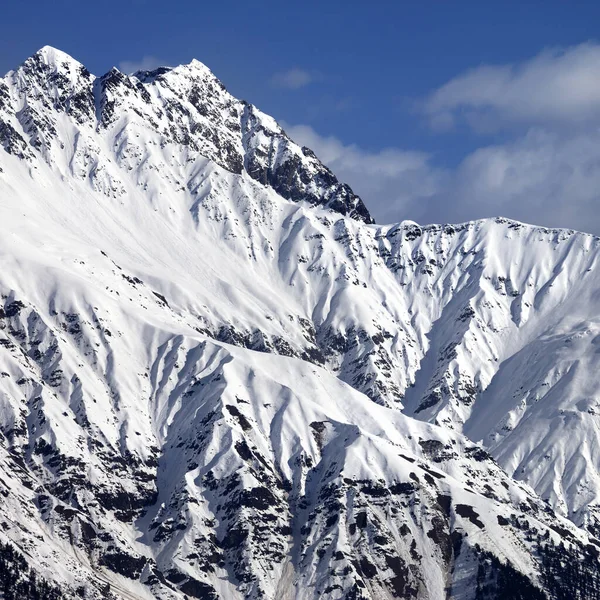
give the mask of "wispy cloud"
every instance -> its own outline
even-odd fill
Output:
[[[466,157],[453,177],[449,192],[456,206],[452,211],[461,216],[461,220],[474,216],[489,216],[502,215],[528,222],[556,227],[565,227],[600,234],[600,134],[597,130],[578,132],[568,135],[536,128],[508,143],[479,148]]]
[[[126,60],[119,63],[118,67],[121,72],[128,74],[132,74],[138,71],[151,71],[161,66],[167,66],[168,62],[153,56],[145,56],[140,60]]]
[[[570,125],[587,123],[591,120],[600,123],[600,44],[587,43],[561,50],[547,50],[529,60],[520,63],[495,66],[482,66],[469,71],[454,78],[433,92],[426,100],[424,109],[433,127],[437,129],[449,129],[459,122],[465,122],[476,130],[488,130],[515,123],[534,125]]]
[[[389,148],[374,151],[345,143],[334,137],[321,135],[306,125],[286,127],[294,140],[313,149],[322,161],[361,195],[379,223],[409,219],[421,222],[459,222],[486,217],[502,216],[546,226],[571,228],[600,234],[600,44],[588,43],[560,50],[547,50],[530,59],[517,64],[479,67],[459,75],[432,92],[421,105],[422,113],[435,130],[451,129],[460,123],[482,134],[504,129],[502,143],[484,144],[467,153],[455,168],[441,167],[430,154],[402,148]]]
[[[365,150],[354,144],[348,145],[333,136],[321,136],[312,127],[305,125],[292,126],[286,125],[286,131],[296,143],[311,148],[323,163],[331,169],[339,179],[350,184],[358,194],[362,196],[376,218],[381,222],[424,217],[425,213],[415,209],[420,202],[428,202],[439,190],[446,175],[445,171],[432,166],[430,156],[425,153],[394,148],[388,148],[377,151]]]
[[[299,89],[308,85],[315,80],[315,75],[301,68],[292,68],[292,69],[274,74],[271,79],[271,86],[282,88],[293,90]]]
[[[342,180],[350,184],[363,199],[378,222],[383,223],[408,219],[424,223],[452,223],[486,217],[503,216],[526,222],[553,227],[567,227],[600,234],[600,132],[577,132],[569,136],[540,129],[532,129],[508,143],[484,146],[467,155],[455,169],[439,168],[429,154],[396,148],[373,151],[343,143],[333,136],[320,136],[311,126],[286,126],[287,133],[299,144],[310,147],[325,164]]]

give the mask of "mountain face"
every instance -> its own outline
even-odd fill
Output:
[[[543,229],[499,218],[456,225],[375,224],[361,200],[307,149],[298,147],[270,117],[232,96],[200,62],[127,76],[115,69],[98,78],[60,50],[45,48],[0,80],[0,585],[5,598],[318,599],[600,599],[600,312],[600,238],[572,231]]]

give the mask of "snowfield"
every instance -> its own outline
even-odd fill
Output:
[[[34,571],[57,586],[64,598],[431,599],[600,598],[600,386],[600,238],[567,230],[549,230],[499,218],[455,225],[375,224],[362,201],[307,149],[297,146],[270,116],[233,97],[201,62],[127,76],[114,69],[100,78],[63,52],[46,46],[0,82],[0,542],[15,546]]]

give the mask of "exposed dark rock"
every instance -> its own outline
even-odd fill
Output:
[[[5,306],[4,309],[5,316],[8,318],[12,318],[13,317],[18,316],[21,311],[26,306],[20,301],[13,301]]]
[[[479,514],[475,511],[473,507],[468,505],[462,504],[457,504],[455,507],[456,513],[462,517],[467,518],[475,525],[481,529],[482,529],[486,526],[479,519]]]
[[[132,579],[138,579],[147,561],[145,557],[136,557],[119,550],[113,550],[113,551],[102,554],[99,560],[100,564],[119,574]]]
[[[208,584],[189,577],[187,581],[178,587],[186,595],[203,600],[219,600],[219,597],[214,588]]]

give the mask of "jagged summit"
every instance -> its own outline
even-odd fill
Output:
[[[600,238],[571,231],[535,227],[500,218],[451,225],[373,224],[361,201],[311,154],[293,143],[272,118],[233,97],[204,66],[185,66],[128,76],[115,69],[98,78],[77,63],[46,49],[0,80],[0,558],[0,583],[51,580],[60,597],[94,599],[377,600],[384,598],[471,600],[594,600],[600,597],[600,400],[597,377],[600,367]]]
[[[157,77],[166,75],[171,73],[175,76],[183,74],[186,76],[191,76],[195,78],[209,78],[218,83],[218,85],[224,87],[208,66],[196,59],[192,59],[189,63],[185,63],[175,66],[162,65],[149,70],[138,70],[130,75],[146,82],[149,82]]]
[[[52,46],[46,45],[41,48],[25,61],[42,62],[49,65],[54,65],[60,68],[72,64],[81,65],[81,63],[65,52]]]
[[[233,97],[205,65],[196,60],[174,68],[162,68],[129,76],[114,68],[97,79],[82,65],[61,51],[46,46],[24,62],[13,75],[8,74],[0,84],[7,98],[12,97],[14,103],[4,102],[6,131],[0,135],[0,143],[31,159],[39,151],[46,161],[52,163],[53,146],[61,146],[55,121],[48,111],[48,100],[53,99],[53,108],[67,115],[78,130],[69,134],[88,136],[88,126],[103,132],[105,138],[124,133],[118,127],[125,125],[129,130],[138,129],[153,135],[155,145],[174,144],[184,147],[186,156],[179,158],[182,164],[190,160],[190,153],[210,159],[223,168],[239,175],[243,173],[271,187],[284,198],[324,207],[368,223],[374,222],[363,202],[347,185],[340,182],[311,152],[296,145],[275,121],[254,107]],[[101,163],[113,160],[103,152],[98,158]]]
[[[150,70],[138,70],[130,75],[145,82],[149,82],[153,80],[162,75],[164,75],[172,71],[175,68],[168,66],[160,66]]]
[[[49,45],[45,45],[25,60],[22,64],[42,64],[53,67],[58,70],[64,69],[69,70],[73,67],[83,67],[82,63],[67,53],[59,49]],[[150,70],[139,70],[133,73],[124,73],[125,75],[138,77],[138,75],[154,74],[156,76],[170,72],[193,72],[195,75],[204,76],[208,75],[215,79],[217,79],[208,66],[194,58],[188,63],[184,63],[176,66],[162,65]],[[114,71],[121,72],[117,66],[113,66],[103,75],[99,75],[100,78],[105,77]]]

